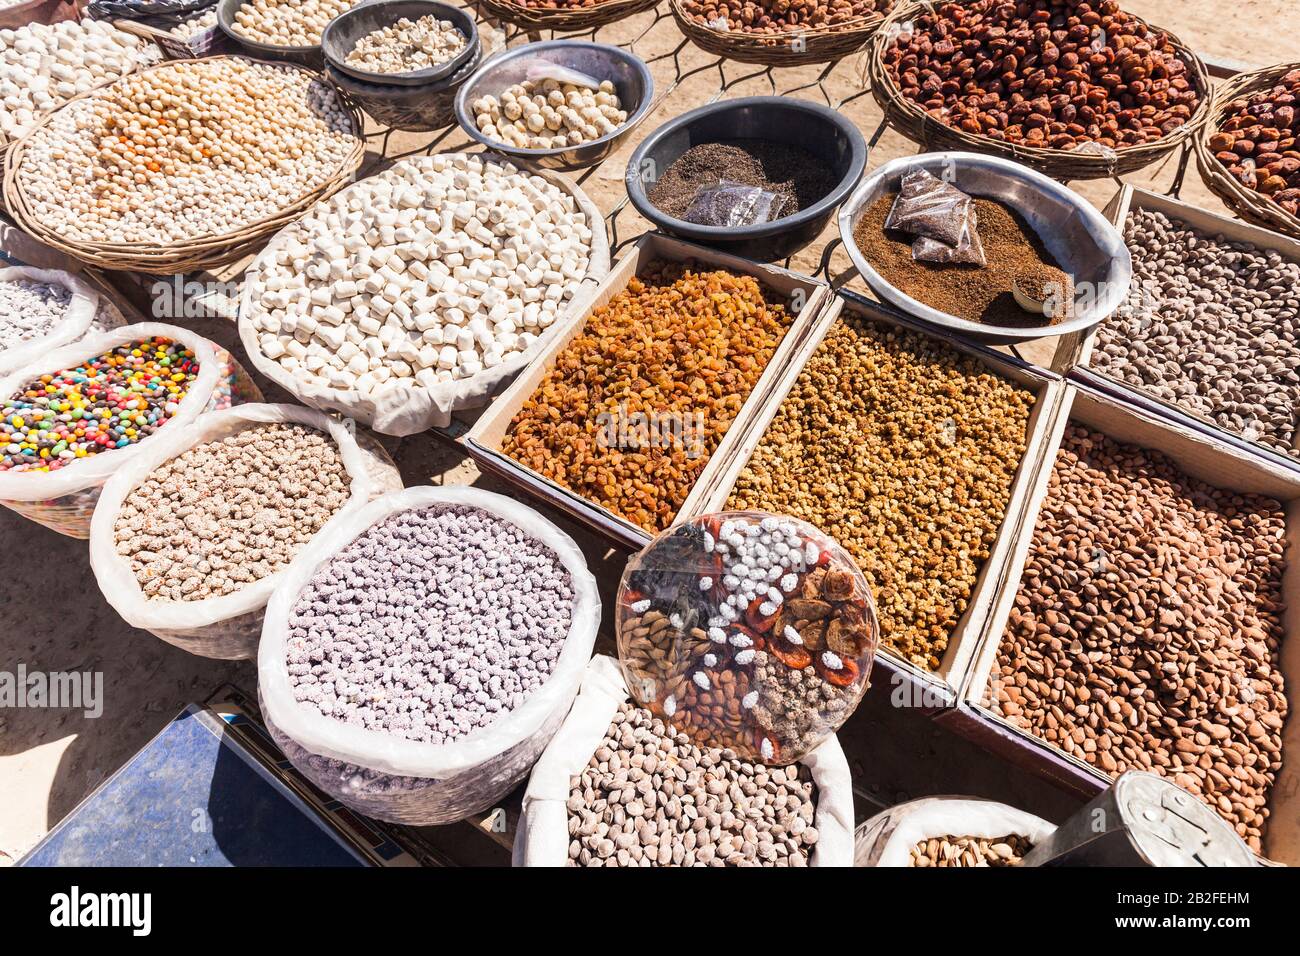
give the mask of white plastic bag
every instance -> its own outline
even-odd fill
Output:
[[[0,379],[0,396],[7,398],[40,375],[71,367],[123,345],[157,336],[179,342],[193,352],[200,370],[177,411],[161,428],[133,445],[76,460],[53,472],[25,471],[0,471],[0,505],[70,537],[88,538],[91,519],[100,490],[111,476],[161,437],[181,431],[205,411],[222,408],[247,400],[260,401],[260,393],[235,360],[209,340],[188,330],[172,325],[144,321],[94,335],[48,353]]]
[[[593,232],[588,271],[562,315],[524,352],[513,354],[500,364],[464,379],[423,387],[393,387],[365,394],[354,389],[345,391],[299,378],[262,352],[252,317],[252,303],[263,294],[261,272],[292,234],[293,224],[278,232],[248,268],[241,295],[238,326],[242,343],[255,368],[308,405],[328,411],[336,411],[387,435],[404,436],[450,425],[452,411],[482,406],[573,322],[588,311],[598,282],[609,272],[610,260],[608,241],[600,211],[578,185],[552,172],[519,167],[521,172],[540,177],[573,196]],[[497,154],[486,152],[474,155],[485,162],[517,164]],[[431,164],[435,157],[423,156],[406,159],[403,164],[416,165]],[[320,206],[346,199],[354,186],[318,204]]]
[[[266,604],[284,570],[270,575],[229,594],[195,601],[177,601],[146,597],[127,559],[117,552],[113,534],[123,503],[130,493],[162,464],[201,444],[216,441],[256,426],[271,423],[298,423],[328,434],[338,448],[342,464],[352,482],[349,500],[316,534],[323,534],[332,524],[381,494],[403,487],[398,470],[382,450],[362,450],[350,424],[302,406],[282,404],[247,404],[202,415],[188,428],[164,437],[115,473],[102,489],[90,527],[90,562],[103,595],[124,620],[194,654],[219,659],[249,659],[255,655]]]
[[[0,282],[24,281],[62,286],[71,293],[71,299],[61,320],[47,334],[28,339],[0,352],[0,375],[5,375],[41,358],[52,350],[79,340],[90,333],[99,308],[100,294],[87,283],[67,272],[23,267],[0,268]]]
[[[997,802],[967,797],[940,796],[924,798],[904,803],[883,811],[862,824],[857,830],[854,866],[862,867],[911,867],[911,850],[923,841],[950,836],[990,839],[1011,835],[1019,835],[1036,844],[1047,838],[1057,827],[1036,816]]]
[[[573,777],[581,773],[600,744],[621,704],[630,697],[620,668],[615,659],[601,655],[590,660],[580,692],[566,721],[533,769],[523,801],[513,852],[514,866],[565,866],[569,860],[568,804]],[[799,762],[807,766],[818,791],[814,820],[819,836],[809,860],[811,866],[851,866],[853,862],[853,801],[850,768],[836,737],[832,735]]]
[[[412,825],[435,825],[457,821],[492,806],[523,779],[567,715],[592,652],[602,610],[596,584],[580,550],[570,537],[531,508],[509,498],[472,487],[423,487],[387,494],[324,528],[298,555],[283,575],[267,607],[258,658],[259,699],[268,730],[293,764],[318,787],[360,813],[383,820]],[[366,530],[395,513],[440,505],[460,505],[480,509],[504,518],[552,550],[569,573],[574,595],[571,628],[548,680],[520,706],[489,725],[444,745],[415,741],[338,721],[296,702],[285,658],[289,613],[318,570]]]

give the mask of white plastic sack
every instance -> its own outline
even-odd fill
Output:
[[[288,239],[294,224],[280,231],[250,265],[241,293],[238,326],[241,340],[255,368],[308,405],[328,411],[337,411],[384,434],[404,436],[450,425],[452,411],[482,406],[535,358],[570,324],[588,311],[597,285],[610,269],[610,253],[602,216],[598,208],[577,184],[550,171],[520,168],[521,172],[541,177],[574,197],[593,233],[588,272],[563,313],[527,350],[466,379],[436,384],[433,388],[388,388],[377,394],[343,390],[304,381],[262,352],[251,316],[253,302],[263,294],[261,271]],[[509,163],[510,159],[491,152],[473,154],[486,162]],[[432,163],[435,157],[423,156],[403,160],[403,164],[419,166]],[[356,184],[307,211],[348,197]]]
[[[92,336],[52,351],[0,379],[0,396],[7,398],[41,374],[71,367],[119,346],[158,336],[179,342],[192,351],[199,364],[199,372],[176,412],[163,426],[134,445],[78,459],[53,472],[25,471],[0,471],[0,504],[68,536],[88,538],[91,518],[100,489],[115,472],[146,451],[157,439],[183,430],[203,412],[247,400],[260,400],[260,393],[229,354],[204,337],[177,326],[144,321]]]
[[[565,719],[590,659],[601,614],[600,596],[582,553],[570,537],[531,508],[509,498],[472,487],[437,488],[424,486],[387,494],[325,528],[298,555],[283,575],[268,604],[258,654],[259,699],[268,730],[293,764],[318,787],[360,813],[383,820],[412,825],[448,824],[491,807],[521,781]],[[494,723],[444,745],[419,742],[344,723],[297,703],[290,683],[285,656],[289,613],[318,570],[369,527],[396,513],[439,505],[464,505],[499,515],[551,549],[569,573],[574,594],[571,627],[554,669],[544,684],[519,708],[502,715]]]
[[[300,406],[281,404],[247,404],[201,415],[190,428],[165,436],[115,473],[102,489],[92,520],[90,535],[90,562],[103,595],[124,620],[194,654],[218,659],[246,659],[254,657],[262,628],[263,611],[284,570],[247,585],[231,594],[194,601],[177,601],[146,597],[127,559],[116,551],[114,532],[123,503],[133,490],[161,465],[196,446],[221,439],[259,425],[271,423],[297,423],[327,433],[339,449],[341,461],[352,482],[348,502],[316,534],[322,534],[335,522],[382,494],[403,487],[399,472],[385,453],[360,448],[351,424]]]
[[[591,659],[578,696],[566,721],[533,769],[523,801],[513,852],[514,866],[567,866],[570,841],[567,808],[573,778],[582,772],[601,743],[619,707],[629,696],[621,669],[615,659],[602,655]],[[807,766],[818,791],[814,821],[819,837],[808,862],[811,866],[851,866],[853,862],[853,802],[850,767],[836,737],[832,735],[799,762]]]
[[[922,841],[950,836],[991,839],[1011,835],[1020,835],[1036,845],[1056,830],[1056,826],[1036,816],[997,802],[967,797],[940,796],[920,799],[895,806],[878,814],[862,824],[856,834],[855,867],[911,867],[911,850]]]
[[[90,333],[99,308],[100,297],[98,292],[89,284],[67,272],[23,267],[0,268],[0,282],[14,282],[22,280],[61,286],[69,291],[72,297],[62,319],[46,334],[26,340],[0,352],[0,375],[6,375],[44,357],[52,350],[79,340]]]

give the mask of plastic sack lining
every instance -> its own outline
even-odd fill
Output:
[[[334,522],[304,547],[284,574],[268,603],[258,655],[259,694],[267,724],[292,761],[322,789],[363,813],[394,822],[427,825],[454,822],[491,805],[518,784],[562,722],[577,691],[593,647],[601,613],[599,592],[580,549],[566,534],[531,508],[504,496],[470,487],[435,488],[424,486],[387,494]],[[493,723],[447,744],[424,743],[344,723],[299,704],[290,683],[286,658],[289,615],[303,589],[336,554],[372,526],[399,512],[439,506],[461,505],[486,511],[510,522],[552,550],[569,573],[574,594],[570,628],[556,665],[545,683],[518,708],[504,714]]]
[[[568,804],[573,777],[580,774],[603,739],[620,705],[630,697],[617,661],[604,655],[593,658],[586,670],[581,689],[566,720],[533,769],[523,800],[513,851],[514,866],[565,866],[569,858]],[[809,866],[851,866],[853,858],[853,801],[850,766],[834,734],[799,761],[809,768],[818,793],[814,824],[820,836],[810,856]]]
[[[236,360],[209,340],[180,327],[147,322],[126,325],[108,332],[90,336],[55,351],[0,380],[0,395],[8,396],[35,377],[50,371],[66,368],[122,345],[156,336],[174,339],[193,351],[201,370],[175,415],[151,435],[132,446],[80,459],[54,472],[0,472],[0,503],[21,515],[65,535],[84,539],[89,537],[91,519],[102,485],[117,471],[173,426],[179,431],[204,412],[224,408],[247,401],[261,401],[261,392]]]
[[[71,298],[63,317],[54,328],[45,334],[22,342],[0,352],[0,376],[7,375],[33,362],[41,361],[52,350],[77,341],[93,331],[93,324],[99,310],[100,294],[85,281],[67,272],[23,267],[0,268],[0,282],[24,281],[62,286],[71,293]]]
[[[247,404],[202,415],[190,427],[167,437],[122,468],[104,485],[91,523],[90,562],[103,595],[124,620],[190,652],[210,658],[245,659],[255,656],[264,608],[284,571],[269,575],[230,594],[193,601],[178,601],[146,597],[127,558],[117,553],[114,532],[124,502],[131,492],[161,465],[199,445],[221,439],[259,425],[275,423],[301,424],[328,434],[337,447],[351,484],[349,501],[316,534],[322,534],[331,524],[383,493],[401,488],[400,474],[385,453],[360,448],[352,425],[299,405]]]
[[[911,867],[911,850],[922,841],[950,836],[991,839],[1008,835],[1021,835],[1036,845],[1056,830],[1054,825],[1036,816],[1000,803],[968,797],[939,796],[919,799],[892,807],[867,820],[857,829],[854,866],[863,867]]]

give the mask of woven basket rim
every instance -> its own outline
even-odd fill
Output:
[[[198,236],[169,243],[137,242],[101,242],[68,238],[44,226],[27,209],[27,196],[19,181],[19,164],[29,140],[61,111],[75,103],[95,96],[124,77],[115,78],[69,100],[50,113],[8,149],[4,157],[3,193],[9,212],[24,230],[38,240],[84,261],[112,268],[126,268],[154,266],[175,262],[206,263],[219,253],[227,258],[233,247],[242,247],[281,227],[286,220],[294,218],[305,208],[341,187],[361,165],[365,153],[364,120],[360,110],[348,95],[333,84],[320,72],[304,65],[283,61],[269,61],[237,54],[219,54],[187,60],[164,61],[137,72],[177,68],[181,64],[220,60],[243,60],[251,63],[307,73],[321,82],[340,103],[350,120],[354,146],[335,171],[318,185],[262,219],[226,233]]]
[[[974,151],[990,151],[1004,154],[1055,176],[1082,177],[1112,176],[1141,168],[1171,152],[1197,133],[1207,120],[1214,97],[1214,89],[1208,71],[1198,55],[1174,33],[1130,13],[1132,18],[1168,38],[1176,54],[1186,65],[1199,97],[1198,105],[1186,123],[1156,141],[1110,149],[1115,157],[1015,144],[962,130],[936,119],[903,94],[884,65],[884,55],[893,25],[933,11],[931,0],[914,0],[900,5],[890,12],[871,39],[866,64],[874,97],[884,110],[891,124],[925,147],[932,141],[950,140]]]
[[[823,37],[838,36],[845,33],[873,30],[885,21],[890,11],[884,11],[857,17],[837,25],[827,25],[801,29],[795,32],[806,37]],[[720,40],[737,39],[759,40],[763,39],[780,40],[785,34],[757,34],[744,31],[721,30],[697,21],[681,8],[681,0],[670,0],[670,4],[675,14],[701,31],[717,36]]]
[[[774,66],[800,66],[841,59],[865,47],[885,20],[885,14],[876,14],[833,27],[810,28],[797,34],[761,34],[719,30],[696,22],[681,8],[679,0],[670,0],[670,10],[681,32],[698,47],[708,53],[742,62]],[[796,35],[805,40],[805,49],[796,51],[782,41]]]
[[[1300,236],[1300,218],[1288,212],[1264,194],[1248,189],[1231,176],[1209,148],[1209,140],[1219,128],[1225,117],[1228,104],[1242,95],[1261,91],[1275,85],[1284,74],[1300,69],[1300,61],[1273,65],[1238,74],[1217,87],[1210,113],[1194,144],[1198,171],[1207,188],[1244,219],[1251,219],[1260,224]]]
[[[657,6],[660,0],[603,0],[590,7],[568,8],[533,8],[508,0],[473,0],[473,4],[484,8],[495,18],[520,27],[559,30],[563,32],[576,32],[605,25],[616,20]]]

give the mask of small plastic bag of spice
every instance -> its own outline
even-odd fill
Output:
[[[952,247],[958,246],[964,232],[968,230],[973,206],[971,197],[926,171],[918,169],[905,174],[901,181],[900,190],[886,219],[885,229],[897,230],[933,239]]]
[[[719,180],[718,185],[699,187],[683,215],[686,220],[696,224],[710,226],[739,227],[766,223],[782,217],[786,203],[786,196],[728,180]]]
[[[926,236],[920,236],[912,243],[913,260],[945,264],[969,264],[981,267],[985,266],[987,261],[978,233],[978,218],[976,210],[972,207],[967,225],[963,230],[960,239],[956,245],[949,245]]]

